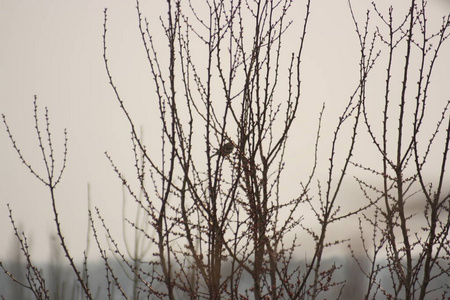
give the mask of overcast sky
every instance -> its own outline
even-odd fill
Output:
[[[44,106],[49,108],[57,161],[61,163],[61,147],[63,143],[63,128],[68,128],[69,148],[67,167],[61,183],[57,189],[58,207],[64,232],[73,255],[79,257],[85,247],[87,224],[87,184],[91,184],[91,199],[94,205],[99,207],[117,236],[121,236],[121,217],[122,187],[103,152],[108,151],[129,176],[133,176],[132,167],[133,159],[130,143],[129,126],[117,103],[108,82],[102,57],[103,9],[108,6],[108,47],[113,75],[137,124],[143,126],[147,139],[159,138],[160,132],[152,132],[153,125],[158,121],[157,112],[151,112],[152,105],[146,102],[152,94],[151,80],[138,30],[135,5],[134,1],[88,0],[67,1],[45,0],[0,0],[0,113],[6,115],[9,125],[24,156],[40,172],[44,171],[35,136],[33,114],[33,95],[37,95],[42,121]],[[358,44],[346,0],[313,1],[304,57],[304,102],[296,126],[304,132],[304,136],[296,139],[289,145],[288,154],[293,161],[286,171],[290,178],[289,185],[297,185],[307,173],[297,176],[302,157],[310,157],[312,149],[310,141],[315,131],[305,132],[308,124],[315,128],[320,107],[324,101],[330,110],[342,108],[355,88],[358,76]],[[7,203],[11,205],[16,223],[28,235],[35,259],[44,260],[48,258],[49,236],[55,232],[48,191],[20,162],[1,123],[0,130],[0,242],[0,260],[9,256],[12,250],[13,232],[8,218]],[[439,101],[446,101],[449,97],[450,68],[449,55],[441,55],[436,82],[441,84]],[[165,1],[153,1],[151,6],[143,2],[143,13],[156,25],[159,14],[165,17]],[[441,0],[429,4],[429,19],[438,23],[441,16],[450,12],[449,2]],[[364,21],[365,11],[371,1],[358,0],[354,6],[360,21]],[[328,118],[325,131],[332,132],[335,119]],[[155,41],[167,45],[166,39],[161,38]],[[386,10],[385,1],[376,1]],[[294,26],[301,26],[302,15]],[[398,9],[403,14],[404,6]],[[450,51],[448,44],[444,51]],[[297,34],[294,29],[289,34]]]

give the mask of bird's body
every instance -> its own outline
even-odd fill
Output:
[[[212,157],[216,156],[217,155],[221,155],[219,156],[225,157],[229,155],[233,152],[234,148],[234,144],[230,141],[226,143],[222,145],[222,147],[217,150],[216,153],[211,156]]]

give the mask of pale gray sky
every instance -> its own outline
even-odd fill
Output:
[[[69,142],[67,169],[57,190],[58,205],[63,231],[74,256],[80,257],[85,246],[87,222],[87,183],[91,185],[92,204],[98,206],[119,240],[121,235],[121,217],[122,187],[103,152],[108,151],[117,163],[130,177],[134,175],[128,123],[121,112],[107,79],[102,57],[103,9],[108,6],[108,50],[113,76],[137,124],[143,126],[147,139],[159,138],[160,133],[152,131],[158,120],[154,107],[148,100],[152,95],[152,84],[137,26],[135,1],[80,0],[76,1],[36,0],[0,0],[0,113],[5,114],[16,141],[29,163],[42,173],[43,167],[35,136],[33,114],[33,95],[37,94],[42,122],[44,105],[49,108],[57,161],[61,163],[62,130],[67,127]],[[346,102],[355,87],[358,76],[358,44],[346,0],[313,1],[304,57],[303,102],[296,125],[302,134],[293,138],[287,153],[291,160],[286,169],[287,186],[298,186],[298,182],[305,179],[307,172],[298,175],[298,170],[310,164],[312,149],[311,140],[315,133],[317,117],[323,102],[328,103],[324,137],[331,133],[336,123],[333,118]],[[48,258],[49,236],[54,231],[48,190],[22,165],[13,149],[2,124],[0,128],[0,244],[0,260],[10,256],[13,234],[5,204],[10,202],[16,223],[23,229],[31,242],[34,257],[40,261]],[[450,55],[441,55],[435,81],[442,89],[438,90],[439,101],[446,101],[450,94]],[[165,1],[152,1],[151,6],[142,2],[143,14],[158,24],[157,15],[165,16]],[[429,19],[433,22],[440,21],[439,16],[450,13],[449,1],[440,0],[429,4]],[[365,11],[371,1],[355,1],[354,7],[360,21],[364,21]],[[382,8],[391,1],[377,1]],[[161,37],[160,42],[165,46],[167,42]],[[295,26],[300,26],[302,17]],[[297,34],[295,30],[288,34]],[[304,161],[297,157],[306,157]],[[450,51],[447,43],[446,52]]]

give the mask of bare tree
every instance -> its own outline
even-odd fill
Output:
[[[379,161],[378,168],[373,168],[363,164],[354,164],[377,176],[382,185],[372,184],[366,180],[358,179],[361,188],[371,202],[376,203],[376,211],[373,217],[364,214],[361,230],[366,255],[371,267],[363,270],[368,279],[366,299],[375,299],[378,292],[390,299],[428,299],[430,293],[437,289],[434,295],[441,294],[443,300],[448,292],[448,286],[431,286],[430,282],[444,278],[444,282],[450,278],[449,258],[450,194],[446,184],[450,135],[450,116],[448,112],[449,99],[444,103],[438,115],[432,115],[428,108],[435,105],[442,99],[430,99],[431,78],[437,62],[437,58],[444,42],[449,37],[450,14],[442,19],[441,27],[435,33],[430,33],[426,12],[426,2],[413,0],[403,20],[399,22],[393,19],[394,10],[391,6],[387,13],[380,10],[373,3],[373,8],[383,27],[377,27],[374,33],[388,57],[382,65],[386,68],[384,88],[384,102],[379,101],[382,126],[381,135],[376,132],[374,124],[377,112],[371,105],[370,93],[364,95],[363,109],[364,121],[373,146],[378,152]],[[365,240],[363,223],[368,223],[373,233],[370,246]],[[389,284],[379,282],[384,269],[391,279]],[[358,24],[352,11],[359,38],[363,40],[368,31],[360,32]],[[403,60],[402,70],[397,70],[398,62]],[[367,13],[366,28],[371,18]],[[361,41],[361,51],[365,50],[365,44]],[[430,122],[435,124],[434,129],[428,130],[431,126]],[[381,260],[384,255],[387,261]]]
[[[380,294],[390,299],[426,299],[432,281],[448,275],[449,194],[445,194],[445,173],[450,137],[450,120],[446,104],[427,142],[423,143],[422,130],[427,119],[425,111],[432,72],[441,46],[448,36],[449,15],[443,19],[442,27],[434,34],[428,35],[425,4],[412,1],[410,9],[399,25],[395,25],[391,7],[387,17],[374,6],[374,10],[385,27],[372,30],[369,11],[362,27],[350,7],[360,45],[359,79],[336,123],[327,160],[328,171],[324,180],[316,174],[321,129],[325,106],[318,116],[312,168],[297,197],[288,199],[281,186],[287,142],[293,135],[294,121],[301,107],[302,89],[302,58],[310,15],[311,1],[305,0],[302,23],[292,22],[299,17],[292,0],[266,1],[213,0],[203,3],[207,9],[198,9],[192,1],[167,0],[167,16],[160,18],[165,40],[155,39],[149,22],[143,15],[141,3],[136,0],[138,26],[155,90],[150,99],[158,104],[157,114],[161,121],[161,140],[144,143],[128,106],[129,99],[122,98],[118,84],[113,79],[114,71],[108,59],[107,10],[104,11],[103,58],[108,79],[120,107],[130,126],[135,175],[130,181],[116,164],[111,154],[106,155],[124,188],[146,217],[145,222],[126,220],[154,252],[147,262],[142,255],[123,250],[109,229],[108,223],[98,208],[89,211],[89,221],[94,239],[104,263],[107,297],[112,300],[117,293],[123,299],[316,299],[329,296],[328,291],[333,290],[337,299],[341,297],[345,282],[336,278],[339,263],[326,264],[324,258],[327,249],[347,241],[347,237],[331,238],[328,231],[346,218],[359,215],[361,236],[368,265],[352,253],[367,279],[366,299],[374,299]],[[44,179],[23,158],[4,117],[7,132],[21,160],[50,190],[57,232],[63,250],[86,298],[91,299],[86,252],[84,270],[76,266],[65,242],[58,216],[54,191],[64,170],[67,151],[65,146],[61,171],[56,174],[48,114],[46,118],[48,147],[44,147],[38,126],[37,105],[35,100],[36,129],[48,176]],[[381,134],[374,130],[370,105],[371,74],[381,61],[379,43],[388,50]],[[360,169],[375,174],[382,186],[354,176],[368,202],[350,210],[341,206],[341,192],[350,172]],[[366,131],[381,160],[377,169],[356,160],[357,136]],[[443,139],[440,168],[436,185],[428,184],[425,171],[432,149]],[[423,199],[423,234],[417,231],[411,234],[411,224],[420,216],[408,213],[407,205],[414,197]],[[405,50],[405,60],[398,96],[390,91],[395,83],[392,74],[398,52]],[[110,259],[109,250],[120,261],[134,282],[132,297]],[[305,250],[309,255],[302,264],[293,257],[307,234],[314,240],[313,248]],[[298,44],[294,52],[285,49],[285,33],[295,28],[298,33]],[[40,298],[49,299],[42,279],[38,285],[22,284]],[[415,63],[415,53],[419,53],[418,82],[412,95],[409,85]],[[312,211],[319,226],[303,222],[302,209]],[[379,281],[386,270],[392,283],[387,287]],[[372,245],[367,244],[365,232],[372,229]],[[33,266],[24,243],[22,249],[28,263]],[[104,246],[101,239],[103,232],[107,235],[108,247]],[[446,135],[438,135],[447,120]],[[11,218],[19,242],[27,242],[18,233]],[[397,116],[395,126],[391,125],[393,115]],[[398,99],[398,110],[391,104]],[[396,127],[394,143],[391,129]],[[35,278],[44,278],[37,271]]]
[[[18,154],[21,161],[29,170],[35,178],[39,180],[49,189],[55,225],[60,244],[68,261],[78,280],[86,296],[92,300],[89,289],[79,270],[75,264],[74,260],[64,239],[58,212],[56,201],[55,189],[60,182],[66,166],[67,148],[67,137],[66,130],[64,130],[64,147],[62,161],[60,169],[56,169],[56,159],[53,146],[52,134],[50,128],[50,120],[48,111],[45,107],[45,139],[43,136],[39,122],[39,118],[37,100],[35,95],[33,104],[34,106],[34,117],[37,140],[44,164],[45,170],[45,174],[39,174],[33,166],[29,164],[21,152],[14,139],[10,129],[7,123],[5,115],[2,115],[7,132],[14,148]],[[25,235],[20,235],[17,228],[14,223],[11,209],[9,209],[11,222],[16,236],[21,246],[21,249],[27,261],[27,278],[28,284],[18,281],[11,272],[8,274],[15,282],[32,291],[37,299],[49,299],[49,292],[46,286],[44,277],[40,271],[33,262],[28,248],[28,244]]]

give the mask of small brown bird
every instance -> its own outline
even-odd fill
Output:
[[[229,155],[233,152],[235,146],[234,146],[233,142],[229,141],[230,142],[225,143],[221,148],[216,151],[217,152],[210,157],[213,157],[217,155],[221,155],[219,156],[225,157]]]

